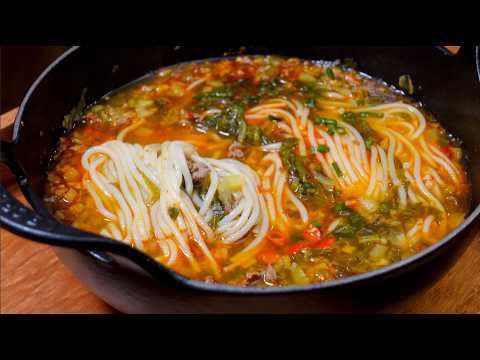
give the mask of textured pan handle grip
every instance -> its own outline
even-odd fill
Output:
[[[178,280],[176,276],[172,276],[173,272],[161,266],[153,258],[121,242],[85,232],[58,222],[53,219],[40,215],[24,205],[11,195],[4,186],[0,184],[0,225],[13,233],[34,241],[49,245],[76,249],[84,251],[95,259],[107,262],[111,265],[117,263],[111,257],[105,256],[104,252],[118,255],[131,261],[155,278],[160,279],[164,282]],[[12,157],[13,145],[0,139],[0,161],[8,166],[17,177],[18,182],[23,182],[21,170]]]
[[[105,256],[104,252],[118,255],[129,260],[137,265],[153,277],[157,279],[162,279],[163,282],[172,281],[178,281],[172,271],[161,266],[153,259],[137,250],[121,242],[112,240],[82,231],[37,214],[32,210],[22,204],[7,191],[4,186],[0,185],[0,224],[1,226],[18,235],[40,243],[55,246],[71,248],[84,251],[95,259],[114,266],[117,262],[109,256]]]
[[[0,223],[13,232],[23,235],[27,233],[36,238],[44,236],[49,233],[59,233],[58,223],[50,219],[40,216],[33,211],[22,204],[17,200],[1,185],[0,188]]]

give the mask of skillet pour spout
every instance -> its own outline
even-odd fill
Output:
[[[216,296],[241,294],[247,296],[307,293],[318,290],[385,280],[411,271],[426,263],[444,251],[467,230],[480,211],[480,150],[477,145],[476,133],[480,133],[480,62],[479,47],[462,47],[457,55],[447,54],[434,47],[271,47],[254,46],[237,49],[216,47],[163,47],[146,48],[107,48],[73,47],[47,68],[33,84],[22,103],[16,119],[12,142],[1,141],[1,161],[10,167],[33,210],[23,205],[13,198],[4,187],[0,186],[0,223],[9,230],[28,239],[57,247],[57,252],[67,265],[103,299],[123,311],[134,312],[138,309],[161,310],[163,304],[168,311],[182,311],[188,308],[188,301],[170,308],[163,303],[162,296],[185,296],[189,299],[211,302]],[[400,75],[409,74],[421,88],[417,96],[448,130],[463,140],[468,156],[472,189],[473,210],[462,225],[439,242],[409,258],[372,272],[332,281],[312,285],[262,289],[237,287],[206,283],[188,279],[165,267],[149,256],[123,243],[89,233],[61,224],[50,215],[41,201],[49,160],[64,129],[62,125],[65,116],[76,106],[81,95],[85,93],[85,103],[89,104],[114,90],[159,68],[183,62],[234,55],[257,55],[272,54],[310,59],[332,60],[354,58],[361,70],[382,79],[391,84],[396,84]],[[135,292],[139,297],[122,295],[125,289]],[[52,94],[57,94],[55,101],[51,101]]]

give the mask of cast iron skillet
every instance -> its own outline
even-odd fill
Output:
[[[455,57],[438,47],[255,47],[236,48],[176,46],[172,47],[126,48],[104,48],[74,47],[61,56],[44,71],[28,91],[17,115],[11,142],[1,141],[1,161],[7,164],[15,175],[22,191],[34,210],[28,209],[13,198],[4,187],[0,187],[0,223],[12,232],[31,240],[55,246],[58,255],[80,279],[86,283],[99,296],[118,309],[125,312],[255,312],[315,311],[318,307],[318,294],[321,290],[382,281],[409,272],[437,256],[456,240],[460,239],[480,212],[480,148],[477,134],[480,134],[480,47],[463,47]],[[88,105],[113,90],[161,67],[187,61],[241,54],[273,54],[311,59],[330,60],[352,58],[358,63],[361,71],[396,85],[401,74],[410,74],[420,88],[416,95],[449,131],[462,139],[469,158],[469,167],[472,184],[472,211],[462,225],[439,242],[412,257],[375,271],[342,279],[312,285],[262,289],[233,287],[189,280],[164,267],[148,256],[122,243],[60,224],[47,211],[42,201],[43,191],[48,163],[59,137],[63,132],[62,122],[65,115],[78,106],[82,93]]]

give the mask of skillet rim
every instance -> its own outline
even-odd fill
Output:
[[[407,271],[408,266],[416,263],[420,266],[420,260],[427,259],[439,250],[455,239],[459,234],[467,229],[480,216],[480,203],[478,203],[467,218],[462,223],[462,224],[449,233],[438,242],[407,258],[384,267],[372,271],[339,279],[306,285],[293,285],[282,287],[260,288],[253,288],[234,286],[216,283],[212,284],[197,280],[193,280],[185,277],[173,271],[160,263],[156,262],[160,268],[164,269],[174,280],[187,288],[208,293],[237,294],[244,295],[263,295],[286,294],[302,293],[333,288],[337,288],[358,283],[359,284],[363,283],[369,280],[377,280],[383,276],[393,274],[403,268]],[[14,148],[18,140],[20,129],[25,110],[28,106],[30,100],[41,83],[57,66],[60,63],[73,53],[80,50],[81,46],[74,46],[68,49],[48,66],[36,79],[28,90],[22,101],[15,119],[12,137],[12,144]],[[477,81],[480,81],[480,46],[473,46],[475,54],[475,60]],[[21,190],[35,210],[35,204],[31,202],[28,193],[32,191],[29,186],[28,182],[19,184]],[[101,238],[99,235],[83,231],[86,234],[92,234]],[[81,251],[79,249],[66,247],[71,250]],[[48,216],[55,220],[52,215]]]

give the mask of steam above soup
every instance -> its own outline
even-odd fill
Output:
[[[81,123],[62,139],[46,185],[45,200],[52,213],[62,222],[127,243],[147,253],[162,263],[189,278],[242,286],[280,286],[316,283],[370,271],[403,259],[436,242],[461,223],[469,209],[469,188],[460,145],[430,114],[395,89],[339,63],[315,62],[273,57],[240,57],[235,59],[184,64],[161,70],[148,79],[106,97],[86,110]]]

